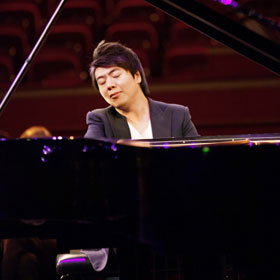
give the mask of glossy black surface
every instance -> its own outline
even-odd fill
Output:
[[[0,208],[0,237],[27,236],[39,235],[61,237],[72,239],[71,246],[75,247],[75,242],[96,242],[107,243],[121,241],[120,233],[127,232],[134,233],[137,220],[135,216],[137,181],[135,161],[136,157],[130,152],[131,148],[127,146],[125,152],[121,151],[123,147],[117,147],[114,143],[82,139],[55,139],[24,139],[0,140],[0,171],[1,185]],[[130,231],[126,230],[129,222]],[[80,244],[80,248],[85,247]]]
[[[256,144],[252,142],[240,145],[230,145],[224,144],[213,146],[206,145],[174,147],[141,147],[129,146],[108,141],[81,139],[17,139],[0,141],[0,174],[1,182],[0,217],[1,237],[38,235],[58,237],[71,240],[70,245],[74,247],[117,245],[124,240],[133,240],[146,243],[159,250],[183,250],[188,247],[190,254],[195,250],[221,251],[232,250],[237,243],[241,246],[250,246],[254,243],[246,244],[248,234],[258,239],[258,246],[265,247],[268,236],[274,240],[274,246],[278,246],[278,223],[274,222],[280,214],[279,168],[280,146],[280,139],[273,135],[273,144]],[[201,143],[211,142],[210,137],[200,137]],[[261,139],[261,135],[251,135],[251,139]],[[245,137],[236,135],[236,139]]]
[[[141,239],[157,249],[164,252],[199,254],[223,254],[245,249],[258,250],[260,254],[264,249],[269,251],[280,247],[279,237],[280,227],[276,221],[280,211],[280,192],[279,188],[280,176],[277,166],[280,154],[279,141],[273,144],[251,145],[226,145],[194,147],[160,148],[155,148],[151,150],[143,150],[141,154],[141,183]]]

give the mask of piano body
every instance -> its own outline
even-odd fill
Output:
[[[201,251],[229,251],[240,246],[254,246],[257,240],[259,248],[273,241],[273,246],[278,246],[279,227],[277,221],[280,211],[280,200],[278,163],[280,152],[280,134],[264,134],[262,135],[250,135],[203,137],[184,139],[161,139],[154,141],[133,141],[125,140],[120,142],[85,139],[58,138],[46,139],[16,139],[0,141],[0,158],[1,194],[0,205],[1,229],[0,234],[2,238],[9,237],[30,236],[55,237],[67,240],[72,247],[99,246],[116,246],[128,240],[149,244],[156,250],[163,251],[186,250],[191,253]]]
[[[67,239],[72,248],[110,246],[118,246],[129,240],[149,245],[155,250],[168,254],[222,254],[245,250],[266,251],[279,251],[279,238],[280,192],[279,188],[280,176],[278,164],[280,156],[280,134],[262,135],[244,135],[204,137],[189,139],[161,139],[154,141],[116,141],[63,138],[39,139],[0,139],[0,169],[1,187],[0,210],[0,237],[39,236]],[[259,19],[269,28],[275,30],[275,37],[265,38],[234,20],[234,11],[258,19],[258,13],[248,11],[247,6],[239,3],[247,1],[195,1],[163,0],[159,1],[147,0],[152,4],[270,69],[277,74],[280,74],[279,53],[279,25],[263,16],[259,15]],[[225,9],[227,14],[219,13]]]
[[[55,137],[50,139],[16,139],[0,141],[0,167],[1,181],[0,238],[30,236],[52,237],[64,239],[69,239],[69,248],[92,248],[112,245],[116,246],[120,239],[126,235],[127,217],[135,214],[138,207],[136,202],[138,193],[135,160],[136,160],[135,151],[129,147],[126,153],[122,147],[118,147],[115,143],[96,140],[82,139],[59,139]],[[138,228],[129,224],[131,233]],[[136,218],[133,223],[137,224]]]

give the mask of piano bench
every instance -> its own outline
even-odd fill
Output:
[[[102,271],[98,272],[94,270],[87,256],[80,252],[78,253],[74,253],[58,254],[56,260],[56,270],[61,279],[68,280],[119,280],[119,273],[117,269],[108,269],[106,268]]]

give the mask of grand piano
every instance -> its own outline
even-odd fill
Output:
[[[276,259],[280,248],[278,219],[280,212],[280,197],[279,186],[280,176],[278,164],[280,155],[280,134],[263,134],[261,135],[243,135],[189,138],[190,139],[159,139],[155,141],[134,141],[124,140],[119,142],[104,140],[59,138],[45,139],[17,139],[0,141],[1,188],[0,209],[0,238],[26,237],[57,238],[60,249],[108,247],[129,248],[148,248],[157,255],[199,259],[221,256],[233,256],[238,259],[245,256],[259,256],[266,263]],[[135,269],[142,261],[131,264],[131,257],[127,261],[126,254],[123,258],[127,272],[125,280],[135,276]],[[238,279],[239,274],[233,279]]]
[[[54,237],[64,241],[72,248],[110,246],[120,246],[128,241],[144,244],[156,251],[165,254],[213,255],[240,254],[247,251],[271,255],[280,251],[280,229],[278,222],[280,211],[280,193],[279,189],[280,175],[278,164],[280,156],[280,134],[247,134],[179,139],[157,139],[153,141],[115,141],[108,139],[84,139],[56,137],[48,139],[0,139],[0,171],[1,185],[0,208],[0,238],[29,236]],[[230,47],[267,68],[276,74],[280,74],[279,48],[280,36],[279,21],[280,11],[276,9],[276,1],[211,1],[147,0],[152,4],[211,37]],[[268,32],[260,34],[244,25],[245,17],[257,22]]]

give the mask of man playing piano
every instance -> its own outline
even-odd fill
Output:
[[[104,109],[97,109],[87,113],[87,119],[88,128],[85,137],[90,138],[129,139],[145,139],[175,137],[190,137],[199,135],[192,121],[188,108],[181,105],[171,104],[156,101],[148,97],[149,90],[145,75],[140,61],[137,55],[129,48],[117,42],[107,42],[103,41],[95,49],[93,55],[93,60],[90,66],[90,73],[93,84],[99,91],[102,96],[110,106]]]
[[[197,131],[191,119],[191,116],[187,107],[175,104],[169,104],[153,100],[148,97],[149,90],[144,71],[140,61],[137,55],[134,51],[118,42],[109,42],[101,41],[93,52],[93,60],[90,65],[90,73],[94,87],[97,89],[105,100],[110,106],[102,109],[98,109],[88,112],[86,120],[88,125],[88,129],[85,135],[86,138],[135,139],[143,139],[193,137],[198,135]],[[108,256],[108,250],[101,249],[99,250],[82,250],[88,256],[94,268],[98,271],[104,268],[106,264]]]

